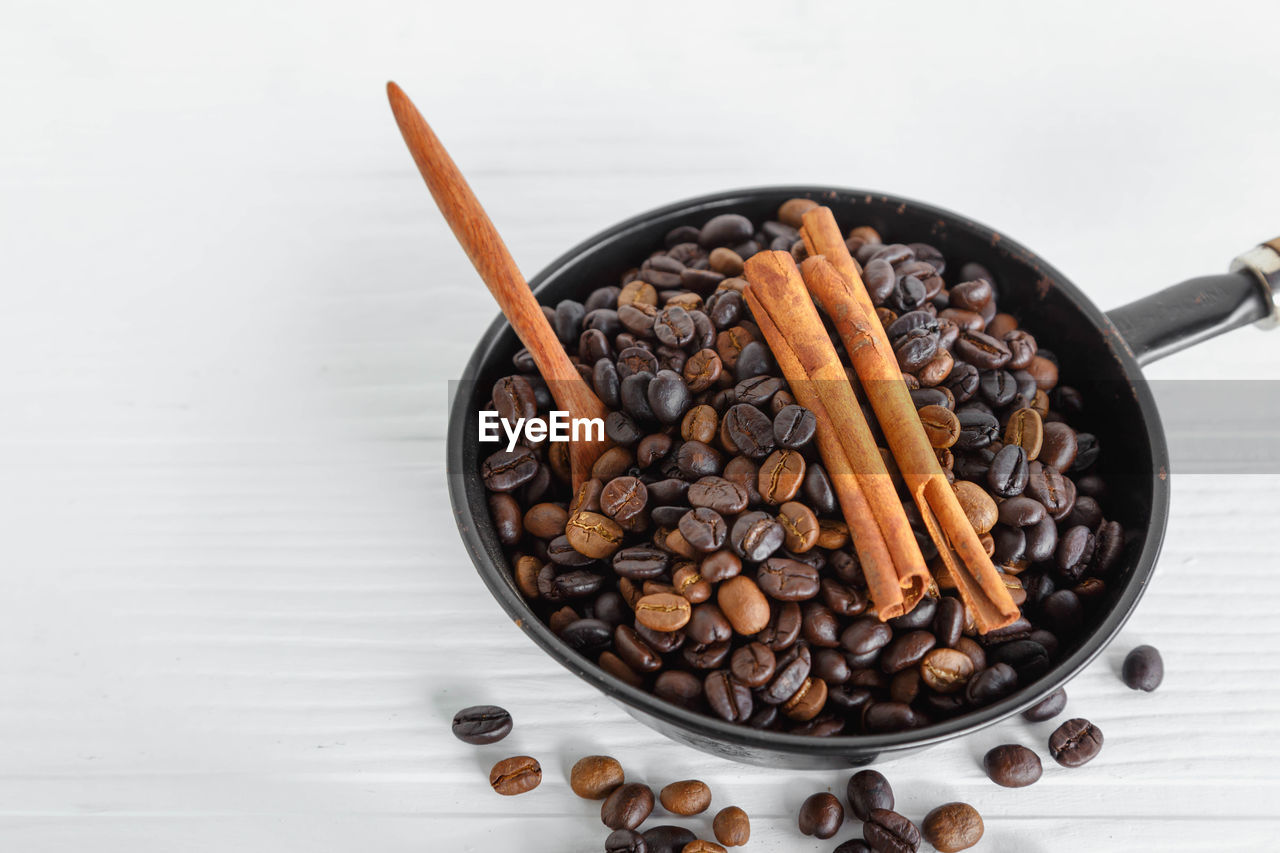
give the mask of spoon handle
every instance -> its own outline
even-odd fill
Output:
[[[411,100],[395,83],[388,83],[388,96],[397,124],[427,186],[450,227],[521,341],[528,349],[560,408],[577,417],[604,417],[605,409],[573,365],[498,232],[471,190],[463,175]]]

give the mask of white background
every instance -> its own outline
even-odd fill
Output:
[[[433,122],[529,274],[588,234],[649,207],[708,191],[762,183],[811,182],[882,189],[962,211],[1037,248],[1105,308],[1226,264],[1233,255],[1280,232],[1278,7],[1274,4],[1071,4],[1052,14],[1031,3],[384,3],[145,2],[72,5],[7,0],[0,29],[0,849],[7,851],[245,851],[602,850],[596,807],[570,795],[563,772],[579,754],[607,750],[648,783],[699,776],[754,817],[752,850],[825,851],[836,844],[800,838],[793,815],[807,793],[843,785],[847,774],[766,771],[706,757],[660,739],[544,656],[504,616],[475,576],[452,524],[442,471],[446,392],[496,308],[444,227],[403,148],[383,98],[385,80],[398,79]],[[1175,477],[1173,515],[1158,578],[1118,644],[1070,687],[1070,712],[1092,718],[1107,734],[1101,758],[1076,772],[1050,766],[1036,787],[1008,792],[986,781],[976,758],[1001,740],[1043,747],[1050,727],[1016,723],[884,766],[909,817],[950,799],[970,800],[987,818],[986,851],[1260,850],[1280,847],[1280,642],[1274,477]],[[1280,378],[1280,336],[1245,329],[1157,365],[1151,376]],[[476,750],[450,737],[452,711],[479,700],[504,703],[519,722],[506,743]],[[536,793],[508,801],[488,790],[487,766],[514,751],[541,757],[547,777]],[[1169,676],[1157,694],[1132,694],[1114,675],[1125,650],[1144,641],[1163,649]]]

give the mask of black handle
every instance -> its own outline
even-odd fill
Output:
[[[1109,317],[1141,366],[1220,334],[1257,321],[1274,320],[1280,307],[1280,244],[1278,238],[1270,243],[1261,245],[1236,259],[1229,273],[1191,279],[1107,312]]]

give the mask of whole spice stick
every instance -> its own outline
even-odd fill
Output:
[[[744,272],[758,324],[762,316],[779,332],[777,336],[795,358],[792,374],[786,376],[794,394],[797,386],[809,388],[822,404],[826,420],[842,449],[889,551],[901,601],[885,590],[876,604],[881,620],[913,610],[932,581],[911,527],[839,357],[806,290],[799,271],[789,252],[760,252],[747,261]],[[880,573],[875,582],[883,591],[892,581],[885,566],[873,565],[871,571]]]
[[[871,599],[878,613],[888,614],[884,618],[903,612],[903,597],[893,560],[875,517],[841,445],[835,426],[786,339],[774,324],[754,293],[749,288],[744,291],[745,299],[798,403],[813,413],[817,422],[815,440],[846,523],[867,582]]]
[[[852,361],[907,486],[917,504],[947,570],[966,604],[971,608],[977,627],[984,633],[1016,621],[1020,612],[987,554],[945,476],[921,424],[879,318],[865,307],[871,302],[829,208],[819,208],[805,214],[803,236],[813,255],[803,263],[803,276],[811,294],[833,322]]]

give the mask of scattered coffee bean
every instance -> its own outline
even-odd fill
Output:
[[[645,853],[682,853],[685,847],[696,840],[696,834],[687,828],[667,824],[653,827],[645,831],[642,837],[646,847]]]
[[[646,785],[635,783],[628,783],[620,786],[611,792],[603,802],[601,810],[601,821],[611,829],[636,829],[652,812],[654,805],[654,797],[651,789]]]
[[[1074,718],[1065,722],[1054,731],[1049,740],[1050,752],[1055,761],[1065,767],[1078,767],[1090,761],[1099,753],[1103,743],[1102,731],[1084,718]]]
[[[674,814],[685,816],[700,814],[711,805],[711,790],[705,783],[698,780],[687,780],[669,784],[659,791],[659,801],[666,810]]]
[[[890,810],[894,809],[894,796],[888,780],[876,770],[863,770],[853,774],[847,785],[846,796],[851,811],[858,820],[865,821],[870,819],[871,812],[877,809]]]
[[[1163,661],[1158,650],[1151,645],[1141,645],[1131,650],[1125,657],[1122,668],[1122,675],[1124,683],[1133,690],[1152,692],[1160,686],[1164,675]]]
[[[827,839],[833,837],[840,829],[844,821],[844,810],[838,798],[826,791],[812,795],[805,800],[800,809],[798,819],[799,830],[804,835]]]
[[[726,847],[741,846],[747,844],[750,838],[750,821],[746,812],[738,806],[728,806],[717,813],[713,821],[713,831],[718,841]]]
[[[578,760],[570,770],[570,786],[574,793],[583,798],[593,800],[602,800],[625,782],[623,769],[617,760],[609,756],[591,755]]]
[[[983,822],[977,810],[965,803],[953,802],[937,807],[930,811],[923,821],[921,829],[923,837],[941,853],[954,853],[971,848],[979,842],[984,832]]]
[[[610,833],[605,842],[605,853],[651,853],[651,849],[641,834],[631,829],[618,829]]]
[[[495,743],[506,737],[512,729],[512,718],[505,709],[494,705],[479,705],[462,709],[455,714],[452,721],[452,732],[458,739],[470,744],[479,745]]]
[[[985,754],[983,765],[989,778],[998,785],[1010,788],[1027,787],[1040,779],[1042,772],[1041,759],[1031,750],[1018,744],[1006,744],[992,749]]]
[[[912,822],[900,814],[891,810],[881,809],[873,809],[863,826],[863,836],[874,853],[915,853],[919,848],[921,837],[919,830]]]
[[[490,785],[496,793],[505,796],[513,796],[531,791],[541,783],[542,771],[538,761],[528,756],[515,756],[498,762],[493,766],[489,777]]]

